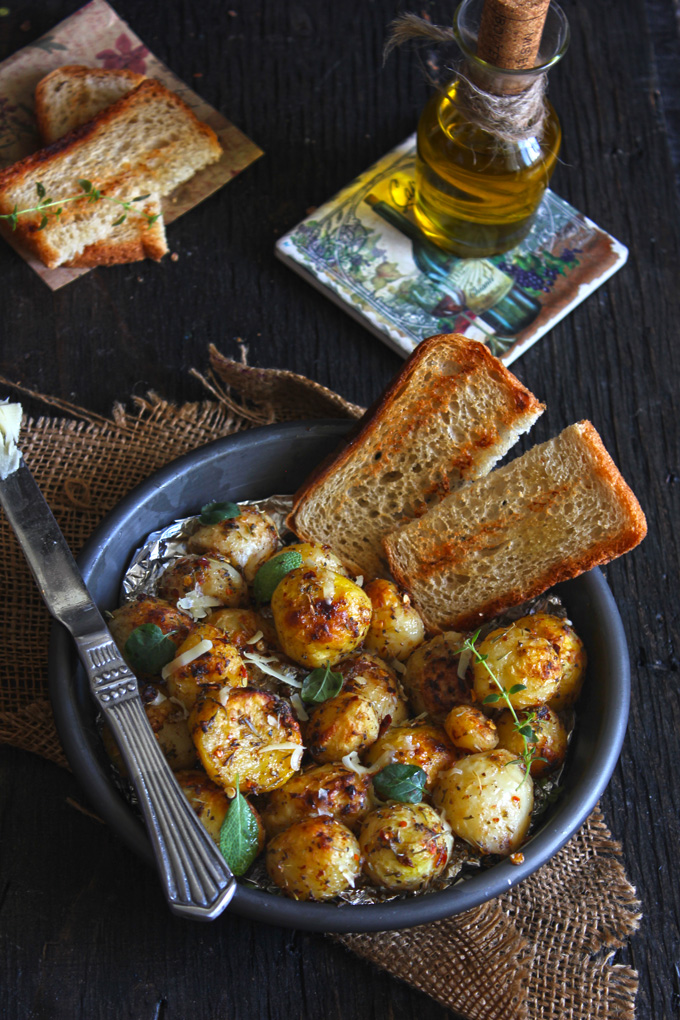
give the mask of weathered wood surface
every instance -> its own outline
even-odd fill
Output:
[[[0,245],[0,372],[11,379],[106,414],[117,400],[152,389],[177,402],[204,396],[188,369],[205,367],[208,342],[235,357],[242,337],[254,365],[292,368],[333,387],[355,402],[370,403],[400,363],[396,355],[273,258],[274,240],[412,129],[428,91],[413,53],[398,52],[381,68],[385,26],[399,10],[422,8],[441,23],[450,18],[454,4],[305,0],[189,1],[117,0],[116,9],[163,60],[264,148],[267,156],[169,230],[178,261],[99,270],[53,295],[5,244]],[[642,547],[606,571],[628,634],[633,668],[633,709],[623,755],[602,804],[614,835],[623,841],[626,867],[643,900],[645,919],[629,950],[617,955],[640,970],[639,1020],[671,1018],[680,1012],[677,855],[680,844],[678,641],[680,633],[678,588],[680,299],[678,198],[671,155],[679,155],[679,49],[673,0],[605,0],[593,5],[564,0],[574,36],[568,56],[552,76],[549,93],[562,118],[565,141],[554,189],[630,247],[629,264],[513,366],[517,373],[549,405],[533,439],[546,438],[578,418],[591,418],[649,514],[650,534]],[[211,926],[189,926],[169,918],[154,879],[101,825],[73,808],[84,801],[74,778],[34,756],[4,748],[0,754],[2,831],[0,1014],[10,1020],[172,1020],[256,1017],[284,1020],[450,1017],[420,993],[375,972],[320,936],[267,928],[233,917]],[[41,34],[79,6],[76,0],[15,1],[0,19],[0,59]]]

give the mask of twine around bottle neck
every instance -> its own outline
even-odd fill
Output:
[[[457,77],[459,84],[456,96],[457,106],[467,121],[506,144],[514,144],[529,140],[541,132],[547,113],[545,94],[547,85],[547,73],[539,74],[528,87],[518,92],[489,92],[476,82],[465,62],[458,71]]]

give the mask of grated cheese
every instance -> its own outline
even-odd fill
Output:
[[[305,747],[299,744],[292,742],[284,742],[277,744],[267,744],[261,750],[265,752],[284,751],[292,751],[291,758],[291,768],[295,770],[299,769],[304,752]]]
[[[305,722],[309,720],[309,716],[307,712],[304,704],[299,694],[295,691],[290,698],[291,704],[295,711],[298,720]]]
[[[212,649],[213,645],[209,639],[203,639],[194,646],[181,654],[163,667],[161,674],[164,680],[178,670],[198,658]]]
[[[359,575],[355,580],[356,585],[362,588],[364,583],[364,579],[363,575]]]
[[[358,755],[356,751],[346,754],[342,759],[342,764],[349,770],[354,772],[358,775],[370,774],[372,770],[360,764]]]
[[[459,678],[464,679],[472,656],[472,649],[466,648],[460,656],[457,671],[457,675]]]
[[[264,637],[262,630],[258,630],[253,636],[245,641],[245,644],[250,645],[254,645]]]
[[[296,679],[272,668],[268,663],[280,661],[275,657],[266,657],[248,652],[244,650],[241,655],[245,660],[258,666],[263,672],[272,676],[292,686],[302,688],[302,683]]]
[[[406,672],[406,665],[396,658],[391,660],[391,667],[397,672],[402,674]]]
[[[198,586],[177,601],[177,607],[182,611],[188,614],[194,621],[205,618],[208,614],[209,609],[222,605],[222,601],[217,598],[203,594]]]

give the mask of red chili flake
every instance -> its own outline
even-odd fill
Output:
[[[500,820],[500,818],[499,817],[496,817],[492,818],[492,820],[494,823],[498,823]]]
[[[404,820],[400,821],[399,820],[398,825],[401,827],[406,827],[408,823]]]
[[[511,799],[512,799],[513,802],[519,804],[521,801],[520,797],[516,795],[513,795]]]

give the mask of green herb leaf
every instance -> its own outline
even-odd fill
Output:
[[[277,586],[287,573],[302,566],[302,555],[296,550],[285,550],[266,561],[258,570],[253,583],[253,592],[256,602],[265,603],[270,601]]]
[[[501,695],[497,693],[492,692],[483,699],[482,704],[492,704],[498,702],[500,699]]]
[[[39,230],[39,231],[44,229],[47,225],[48,221],[48,217],[44,215],[42,216],[41,222],[37,229]]]
[[[387,766],[375,775],[373,781],[376,793],[382,800],[395,800],[402,803],[421,803],[424,787],[427,777],[426,772],[418,766],[396,763]]]
[[[44,198],[46,194],[46,190],[41,182],[38,182],[36,185],[37,194],[39,199]]]
[[[518,733],[528,741],[534,743],[536,742],[536,735],[530,723],[526,722],[516,727]]]
[[[147,226],[150,227],[159,219],[161,214],[157,214],[148,216],[147,221]]]
[[[526,689],[526,685],[519,683],[514,685],[508,690],[508,694],[512,695],[520,692]]]
[[[231,519],[240,516],[240,510],[237,504],[233,502],[212,502],[204,505],[201,509],[200,522],[205,525],[210,525],[215,524],[227,519]]]
[[[175,657],[177,647],[168,634],[164,634],[160,627],[155,624],[142,624],[133,630],[125,643],[124,652],[134,671],[138,671],[146,673],[160,673],[163,667]]]
[[[78,183],[82,191],[84,191],[87,195],[92,189],[92,184],[89,180],[85,179],[79,179]]]
[[[138,202],[143,201],[149,198],[151,194],[147,194],[139,196],[133,198],[132,202]]]
[[[236,795],[230,804],[220,830],[219,848],[234,875],[239,876],[246,872],[257,856],[259,844],[259,828],[257,819],[249,804],[238,789],[238,779],[237,777]]]
[[[111,226],[116,226],[120,225],[125,222],[126,218],[126,214],[124,214],[111,224],[113,225]]]
[[[319,667],[312,671],[304,680],[301,691],[301,699],[308,704],[320,704],[337,695],[342,688],[344,680],[342,674],[333,672],[328,664],[324,667]]]

